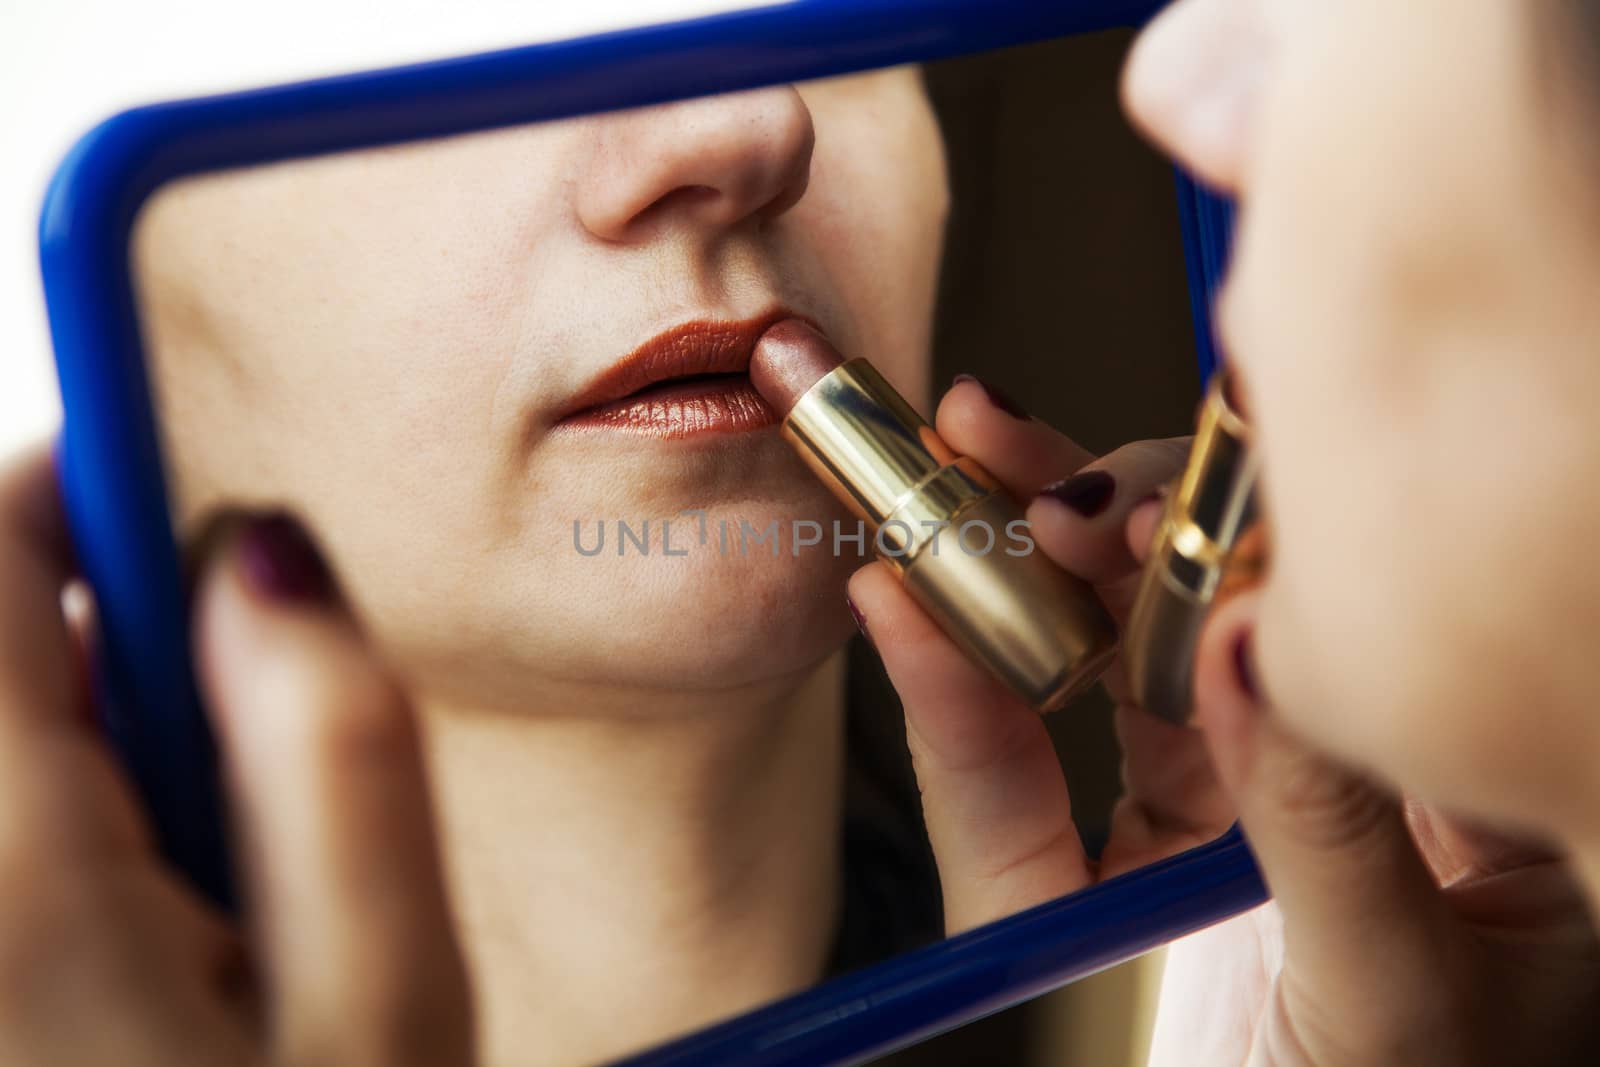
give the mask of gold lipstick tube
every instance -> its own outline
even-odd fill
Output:
[[[956,455],[868,362],[857,358],[830,371],[801,397],[783,423],[783,433],[817,475],[866,523],[881,556],[895,570],[915,600],[961,648],[1040,711],[1056,710],[1093,685],[1116,654],[1116,629],[1091,587],[1055,566],[1030,540],[1021,508],[974,460]]]
[[[1253,521],[1253,498],[1258,469],[1248,427],[1232,400],[1233,379],[1225,369],[1214,376],[1203,405],[1187,467],[1175,491],[1169,495],[1128,623],[1124,644],[1133,697],[1142,707],[1173,723],[1186,724],[1192,717],[1194,658],[1201,631],[1221,588],[1240,537]]]

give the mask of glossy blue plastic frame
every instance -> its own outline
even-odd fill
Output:
[[[130,271],[128,239],[140,206],[162,183],[199,172],[447,135],[946,57],[1140,23],[1162,5],[1158,0],[793,0],[787,4],[451,60],[130,110],[88,132],[64,160],[47,194],[41,221],[41,261],[66,417],[57,460],[79,558],[97,597],[103,631],[100,711],[171,860],[219,902],[231,898],[211,744],[190,663],[184,584],[171,525]],[[636,1064],[809,1064],[858,1061],[922,1039],[1126,959],[1262,901],[1266,893],[1243,837],[1235,831],[1212,844],[1014,917],[840,979],[637,1057]],[[1209,300],[1226,258],[1229,209],[1180,174],[1178,188],[1202,375],[1214,366]]]

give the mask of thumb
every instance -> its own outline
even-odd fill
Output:
[[[1283,986],[1304,1029],[1317,1032],[1319,1019],[1342,1046],[1354,1039],[1371,1048],[1424,1029],[1416,1024],[1440,998],[1439,986],[1460,940],[1450,912],[1410,835],[1400,803],[1361,775],[1307,746],[1272,715],[1255,680],[1250,643],[1261,594],[1240,593],[1216,611],[1203,634],[1196,665],[1197,724],[1205,732],[1220,781],[1236,802],[1240,820],[1284,919],[1285,970],[1295,978]],[[1349,1034],[1352,1019],[1372,1028],[1364,1035]]]

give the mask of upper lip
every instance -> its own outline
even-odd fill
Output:
[[[569,418],[585,411],[618,401],[659,383],[693,376],[746,373],[758,340],[776,323],[792,317],[810,321],[783,308],[755,318],[739,321],[698,320],[682,323],[652,338],[591,380],[571,401],[558,418]]]

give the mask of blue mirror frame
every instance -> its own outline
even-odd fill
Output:
[[[168,857],[207,895],[227,907],[232,899],[211,741],[192,672],[180,553],[174,541],[132,284],[128,242],[139,208],[164,182],[202,172],[455,134],[960,55],[1144,22],[1162,0],[792,0],[779,5],[431,63],[131,109],[86,133],[61,164],[46,196],[40,224],[41,264],[65,413],[56,461],[79,559],[96,595],[101,625],[100,712]],[[810,1064],[860,1061],[918,1041],[1125,960],[1263,901],[1267,894],[1247,845],[1237,828],[1216,842],[988,926],[844,977],[636,1057],[633,1064]],[[1180,173],[1177,186],[1202,376],[1216,364],[1209,309],[1227,254],[1231,209]]]

